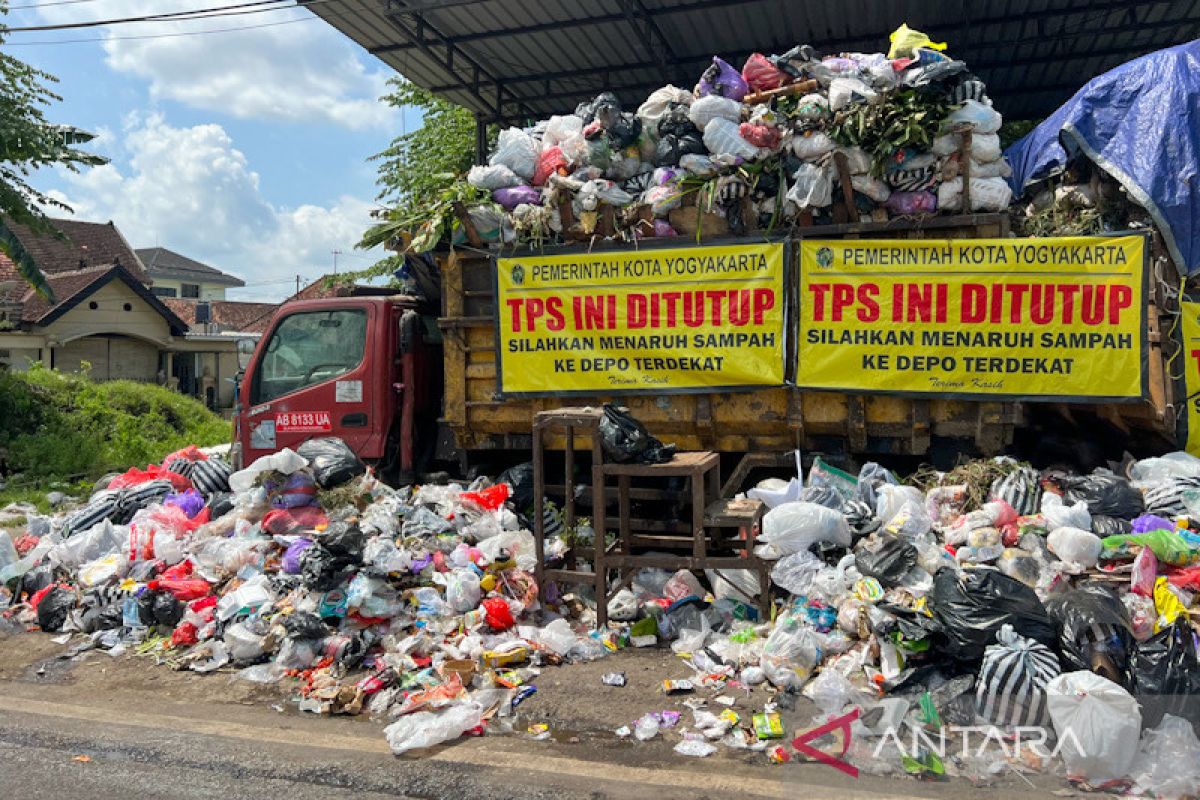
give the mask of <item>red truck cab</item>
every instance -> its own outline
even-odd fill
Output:
[[[405,482],[412,480],[417,467],[419,431],[436,429],[441,382],[441,350],[420,312],[418,299],[397,295],[343,297],[289,302],[275,314],[248,363],[240,383],[239,405],[235,415],[235,462],[244,465],[284,447],[295,449],[312,437],[339,436],[364,460],[375,464],[383,476]]]

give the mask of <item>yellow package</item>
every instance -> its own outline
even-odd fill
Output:
[[[889,38],[891,45],[888,55],[888,59],[907,58],[912,58],[916,55],[914,51],[919,48],[925,48],[939,51],[943,51],[948,47],[946,42],[933,42],[925,33],[909,28],[906,24],[902,24],[899,28],[890,34]]]
[[[1186,608],[1165,577],[1158,577],[1155,582],[1154,595],[1155,605],[1158,615],[1154,628],[1155,633],[1173,624],[1180,614],[1187,614]]]

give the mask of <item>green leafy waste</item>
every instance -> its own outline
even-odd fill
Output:
[[[10,491],[58,480],[95,479],[106,473],[158,462],[164,456],[187,445],[210,446],[231,441],[231,424],[206,408],[201,402],[161,386],[129,381],[95,382],[83,375],[64,374],[35,364],[26,372],[0,372],[0,463],[5,464]]]

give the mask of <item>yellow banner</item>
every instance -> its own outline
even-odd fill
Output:
[[[1023,239],[923,240],[808,240],[801,242],[797,384],[803,387],[873,392],[1002,397],[1010,399],[1096,401],[1143,397],[1145,318],[1143,236]]]
[[[497,263],[497,300],[500,391],[507,394],[628,393],[782,385],[785,377],[784,244],[765,243],[500,258]]]
[[[1184,381],[1187,398],[1186,423],[1187,427],[1186,452],[1200,456],[1200,302],[1185,301],[1180,303],[1180,334],[1183,346]]]

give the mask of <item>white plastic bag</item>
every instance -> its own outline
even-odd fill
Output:
[[[790,151],[798,158],[804,161],[816,161],[834,150],[836,146],[832,139],[825,133],[821,131],[817,131],[809,133],[795,134],[790,140]]]
[[[1179,800],[1200,795],[1200,742],[1188,720],[1167,714],[1157,727],[1144,732],[1137,757],[1130,774],[1141,793],[1166,800]]]
[[[985,163],[997,160],[1003,155],[998,134],[974,134],[971,141],[970,154],[975,161]]]
[[[836,78],[831,81],[828,95],[830,109],[835,112],[842,110],[856,100],[874,101],[878,96],[877,92],[862,81],[856,78],[846,78]]]
[[[717,173],[718,167],[708,155],[688,154],[680,158],[680,167],[686,170],[690,173],[698,177],[711,177]]]
[[[883,181],[865,174],[852,174],[851,179],[852,187],[856,191],[865,195],[877,203],[885,203],[890,196],[891,190]]]
[[[737,124],[740,120],[742,103],[713,94],[697,99],[691,105],[688,116],[694,125],[701,131],[706,131],[708,125],[712,120],[720,118]]]
[[[446,601],[457,613],[464,613],[470,611],[478,606],[482,596],[480,585],[480,579],[477,573],[469,569],[460,569],[450,572],[446,577]]]
[[[931,150],[934,154],[940,157],[948,156],[958,151],[961,144],[961,137],[957,134],[945,134],[935,138],[932,143]]]
[[[747,498],[761,500],[770,510],[786,502],[793,502],[799,499],[800,492],[804,489],[801,450],[795,450],[794,455],[796,466],[796,476],[785,482],[780,479],[767,479],[761,482],[753,489],[746,492]]]
[[[738,123],[719,117],[713,119],[705,126],[703,140],[706,147],[715,155],[727,155],[748,160],[756,158],[759,154],[759,149],[746,140],[740,135]]]
[[[551,622],[537,632],[535,641],[558,655],[565,657],[575,645],[578,639],[567,620],[560,618]]]
[[[838,149],[846,156],[848,170],[853,176],[866,175],[870,173],[872,166],[872,161],[870,156],[863,148],[856,146]]]
[[[453,706],[439,713],[424,711],[408,714],[385,728],[384,732],[393,753],[398,755],[413,749],[425,748],[460,737],[465,732],[480,725],[482,721],[482,709],[474,703],[464,702]]]
[[[704,572],[712,588],[714,597],[719,600],[727,599],[746,604],[751,604],[760,593],[760,587],[758,573],[748,569],[729,569],[715,570],[709,569]]]
[[[822,660],[822,637],[806,625],[802,613],[783,617],[779,619],[763,647],[763,653],[759,664],[769,681],[778,688],[788,690],[798,690],[811,675],[814,668]]]
[[[508,167],[502,164],[496,164],[487,166],[474,166],[468,171],[467,182],[474,187],[489,191],[516,186],[523,183],[522,179]]]
[[[1062,561],[1067,571],[1073,574],[1081,573],[1097,564],[1102,547],[1102,539],[1089,531],[1071,527],[1060,527],[1053,530],[1046,539],[1047,549]]]
[[[806,502],[793,502],[783,504],[768,512],[763,518],[762,529],[755,552],[760,557],[773,559],[807,550],[810,545],[817,542],[830,542],[847,548],[851,543],[850,530],[843,515],[839,512],[818,504]]]
[[[771,573],[771,578],[774,583],[794,595],[803,595],[807,594],[816,575],[825,568],[825,564],[807,549],[781,558],[773,567]]]
[[[1182,451],[1176,451],[1160,457],[1143,459],[1133,464],[1130,470],[1131,483],[1135,488],[1147,489],[1176,477],[1200,478],[1200,458]]]
[[[278,472],[288,475],[308,465],[308,461],[289,448],[283,448],[274,454],[263,456],[256,460],[248,467],[232,474],[229,479],[229,483],[232,493],[241,494],[249,491],[260,473],[270,471]]]
[[[1132,744],[1138,738],[1141,726],[1141,715],[1137,701],[1121,686],[1089,671],[1063,673],[1049,682],[1046,687],[1048,709],[1059,741],[1059,752],[1067,767],[1069,775],[1083,778],[1093,785],[1125,777],[1129,773],[1136,751]]]
[[[793,176],[794,183],[786,194],[787,199],[801,210],[826,207],[832,204],[832,179],[828,169],[811,163],[801,164]]]
[[[506,166],[514,173],[527,181],[534,177],[539,149],[538,141],[520,128],[510,127],[500,132],[495,151],[489,160],[489,164]]]
[[[964,125],[970,125],[976,134],[997,134],[1003,122],[1002,115],[989,105],[973,99],[967,99],[961,108],[950,114],[947,121],[951,126]]]
[[[684,104],[690,106],[694,99],[691,91],[679,88],[672,85],[668,85],[660,88],[651,93],[637,110],[636,114],[638,118],[642,120],[644,131],[648,131],[652,136],[657,137],[658,123],[666,114],[672,104]]]
[[[1012,199],[1012,189],[1003,178],[972,178],[970,183],[971,189],[971,211],[986,211],[997,212],[1007,209]],[[963,181],[961,177],[956,177],[941,184],[938,188],[938,198],[937,207],[942,210],[960,211],[963,207]]]
[[[981,163],[972,158],[971,175],[973,179],[1006,178],[1011,176],[1012,172],[1011,167],[1005,159],[1001,158],[987,163]]]
[[[881,522],[887,522],[897,515],[907,504],[912,503],[924,508],[925,502],[925,494],[915,487],[886,483],[876,488],[875,518]]]
[[[46,553],[46,559],[52,565],[72,569],[111,553],[120,552],[128,543],[129,528],[122,526],[116,526],[107,520],[104,520],[86,531],[76,534],[56,545]]]
[[[1070,506],[1065,505],[1061,496],[1047,491],[1042,497],[1041,506],[1041,515],[1046,518],[1047,526],[1051,530],[1064,527],[1090,530],[1092,525],[1091,518],[1086,502],[1080,501]]]

